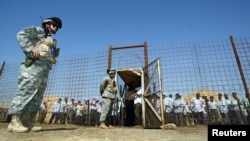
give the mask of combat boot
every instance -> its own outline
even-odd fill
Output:
[[[12,117],[11,121],[8,126],[7,129],[8,132],[11,132],[24,133],[28,132],[28,128],[24,127],[21,121],[21,115],[12,115]]]
[[[100,128],[104,129],[108,129],[108,128],[104,122],[103,122],[101,123],[100,124]]]
[[[22,118],[22,122],[24,126],[28,128],[28,130],[35,132],[43,130],[42,129],[42,127],[40,127],[34,126],[32,122],[33,122],[34,114],[25,113],[27,114],[23,114]]]

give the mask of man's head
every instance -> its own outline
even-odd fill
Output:
[[[238,99],[237,93],[235,92],[233,92],[232,95],[233,98]]]
[[[64,97],[64,101],[68,102],[66,101],[68,101],[68,97]]]
[[[116,73],[116,70],[114,69],[110,69],[108,73],[111,78],[114,78]]]
[[[222,94],[220,93],[218,93],[218,99],[222,99]]]
[[[181,97],[182,96],[178,93],[176,93],[175,97],[177,98],[175,99],[180,99]]]
[[[224,93],[224,97],[225,99],[229,99],[229,95],[226,93]]]
[[[199,99],[200,99],[201,94],[200,93],[196,93],[196,98]]]
[[[48,18],[44,20],[43,21],[42,26],[44,29],[46,33],[46,34],[50,35],[52,34],[56,34],[57,30],[62,28],[62,22],[60,18],[56,17],[52,17]]]

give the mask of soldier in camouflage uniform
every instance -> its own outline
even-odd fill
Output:
[[[105,129],[109,128],[113,128],[111,125],[111,115],[113,103],[116,97],[117,92],[117,88],[115,80],[116,70],[110,69],[111,70],[107,70],[107,74],[108,73],[104,78],[100,85],[100,93],[102,97],[102,103],[100,119],[99,120],[100,124],[100,128]]]
[[[12,117],[7,129],[7,131],[12,132],[18,132],[39,131],[43,128],[32,125],[34,115],[37,113],[42,102],[44,93],[47,83],[48,76],[53,64],[56,64],[55,58],[59,53],[59,48],[56,47],[55,39],[52,39],[51,35],[56,33],[62,26],[62,22],[60,18],[56,17],[52,17],[44,20],[41,27],[37,27],[33,26],[22,29],[21,31],[17,33],[17,39],[20,46],[26,57],[25,61],[21,63],[18,81],[18,86],[19,90],[13,99],[9,108],[8,113]]]

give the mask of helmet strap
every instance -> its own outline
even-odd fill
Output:
[[[45,36],[49,36],[50,34],[49,35],[50,31],[49,27],[44,27],[44,30],[46,34]]]

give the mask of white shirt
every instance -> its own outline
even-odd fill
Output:
[[[83,106],[78,104],[77,103],[76,110],[76,116],[82,116],[81,109],[82,111]]]
[[[97,104],[96,100],[91,100],[90,103],[90,109],[93,110],[97,110],[98,106],[97,108]]]
[[[182,113],[183,111],[183,107],[185,107],[186,103],[182,98],[177,98],[179,99],[175,99],[173,102],[174,109],[174,113]]]
[[[60,112],[61,104],[57,102],[55,102],[52,109],[52,112],[56,112],[54,113]]]
[[[223,97],[222,99],[218,99],[217,102],[218,109],[219,109],[221,113],[228,113],[228,109],[226,101]]]
[[[214,101],[209,101],[208,104],[208,108],[211,109],[217,109],[217,103]]]
[[[134,100],[134,104],[141,103],[142,103],[142,97],[141,99],[142,94],[142,90],[140,88],[136,93],[137,95]]]
[[[172,112],[173,110],[173,98],[171,97],[165,97],[164,100],[164,104],[166,108],[165,111],[168,112]]]
[[[205,106],[205,102],[204,99],[200,98],[198,100],[195,96],[190,102],[190,103],[192,107],[192,111],[195,112],[205,112],[205,108],[204,110]]]

